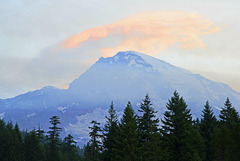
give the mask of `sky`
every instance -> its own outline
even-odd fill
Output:
[[[188,0],[174,0],[170,1],[164,0],[78,0],[43,0],[39,1],[35,0],[0,0],[0,94],[0,98],[9,98],[33,90],[39,89],[45,86],[51,85],[60,88],[68,88],[69,83],[78,77],[102,56],[105,57],[112,56],[119,51],[126,50],[133,50],[147,54],[168,62],[172,64],[200,74],[209,79],[227,84],[240,93],[240,47],[239,43],[240,37],[240,9],[239,11],[240,2],[236,0],[198,0],[194,1]]]

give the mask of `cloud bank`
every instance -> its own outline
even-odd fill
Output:
[[[101,49],[101,53],[105,56],[111,56],[118,51],[125,50],[133,50],[141,52],[148,54],[153,55],[159,54],[159,52],[166,50],[169,46],[178,43],[180,47],[187,49],[194,48],[205,48],[206,46],[201,39],[203,36],[220,31],[220,27],[214,24],[215,23],[206,17],[207,16],[181,11],[152,11],[150,12],[146,12],[135,14],[111,24],[97,27],[86,30],[80,33],[73,36],[65,41],[61,44],[64,48],[81,47],[83,43],[90,40],[99,41],[104,38],[109,37],[121,37],[121,41],[115,46],[110,46],[106,45]]]

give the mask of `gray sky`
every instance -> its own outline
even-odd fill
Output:
[[[0,98],[12,97],[30,90],[38,89],[47,85],[53,85],[63,88],[88,68],[97,58],[103,54],[101,49],[115,46],[124,40],[131,41],[127,38],[123,38],[129,35],[133,37],[133,34],[120,35],[111,33],[106,37],[99,40],[88,40],[85,45],[78,48],[66,49],[59,49],[59,45],[67,39],[76,34],[89,30],[92,32],[94,27],[105,26],[111,24],[116,24],[120,19],[124,19],[133,14],[138,14],[147,11],[169,11],[173,13],[177,10],[189,13],[194,13],[198,15],[203,15],[215,25],[220,27],[220,31],[200,36],[199,39],[205,44],[205,48],[196,47],[190,49],[186,49],[179,47],[179,42],[167,46],[167,49],[159,51],[154,56],[173,64],[187,69],[200,74],[210,79],[226,83],[236,90],[240,91],[240,53],[240,47],[239,43],[240,37],[240,21],[239,1],[227,1],[215,0],[209,1],[203,0],[195,1],[185,0],[181,1],[175,0],[171,1],[147,0],[114,0],[50,0],[43,0],[39,1],[35,0],[0,0],[0,91],[1,89]],[[123,23],[119,23],[124,27]]]

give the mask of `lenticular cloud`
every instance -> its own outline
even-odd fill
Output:
[[[162,51],[166,50],[170,45],[177,44],[181,47],[186,49],[195,48],[205,48],[205,45],[201,39],[201,37],[206,35],[220,31],[220,27],[215,24],[210,19],[203,15],[181,11],[152,11],[150,12],[145,12],[133,15],[120,20],[114,23],[93,28],[88,29],[65,40],[61,45],[65,48],[81,47],[84,42],[93,41],[100,41],[105,38],[109,38],[108,41],[116,39],[120,39],[117,44],[113,44],[105,42],[100,50],[103,56],[110,56],[118,51],[125,50],[132,50],[147,53],[151,55],[155,55]]]

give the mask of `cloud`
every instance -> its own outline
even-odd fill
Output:
[[[133,50],[153,55],[159,54],[159,52],[166,50],[169,46],[178,43],[180,47],[187,49],[196,48],[205,48],[206,46],[201,38],[206,35],[220,31],[220,27],[214,24],[215,23],[206,17],[207,16],[181,11],[152,11],[150,12],[146,12],[135,14],[111,24],[97,27],[86,30],[80,33],[75,35],[70,38],[65,40],[61,45],[65,48],[81,47],[83,43],[84,43],[90,40],[99,41],[104,38],[111,37],[113,39],[116,37],[121,37],[121,41],[115,46],[110,46],[106,45],[101,49],[101,53],[105,56],[111,56],[118,51],[123,50]]]

